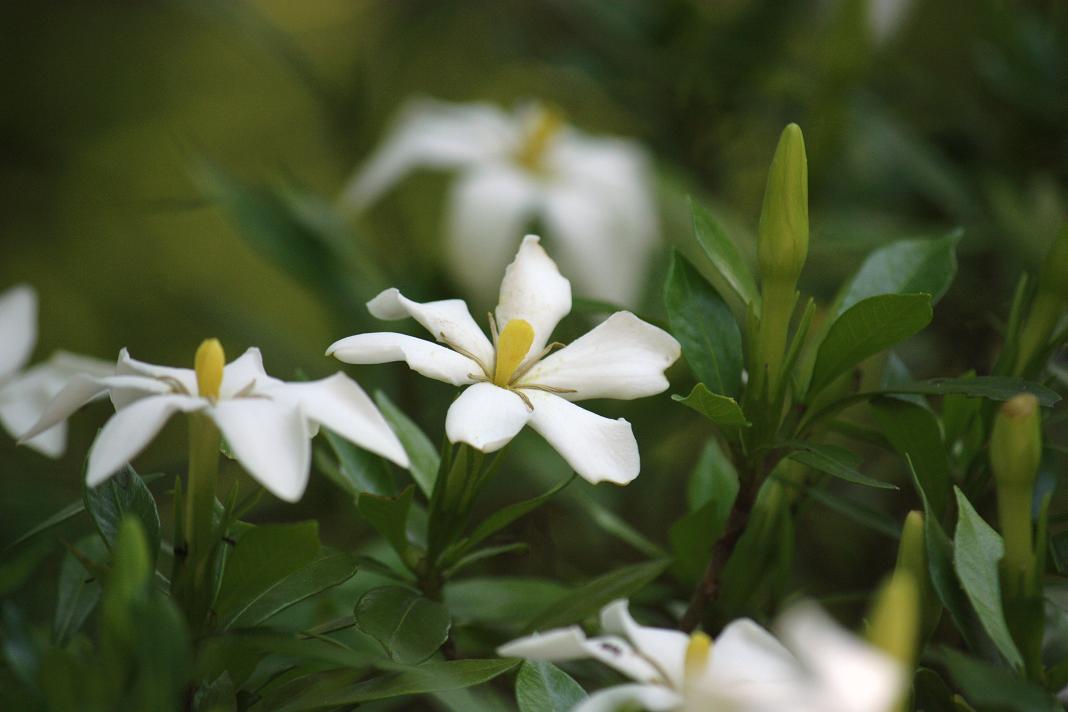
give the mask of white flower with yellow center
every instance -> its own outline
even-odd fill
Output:
[[[511,114],[489,104],[454,104],[424,99],[410,102],[381,146],[358,171],[343,193],[343,201],[357,209],[365,209],[411,170],[421,167],[454,170],[459,174],[452,186],[447,215],[447,261],[455,276],[479,299],[491,299],[496,278],[513,252],[516,238],[537,219],[568,272],[584,295],[630,306],[639,295],[651,251],[659,240],[658,221],[647,157],[636,143],[620,139],[588,136],[566,125],[557,113],[538,105],[526,105]]]
[[[91,487],[101,483],[142,451],[174,413],[202,412],[214,421],[240,465],[269,491],[285,501],[298,501],[306,488],[310,467],[310,439],[321,425],[361,447],[382,456],[405,468],[409,466],[408,456],[380,412],[359,385],[341,373],[317,381],[285,383],[265,373],[259,349],[251,348],[226,366],[222,347],[216,339],[206,340],[196,352],[195,370],[152,365],[132,359],[124,348],[111,377],[80,376],[73,379],[48,406],[38,423],[22,437],[24,441],[66,419],[87,402],[109,392],[117,411],[100,431],[88,455],[87,482]]]
[[[18,437],[32,426],[40,417],[48,403],[77,374],[105,375],[113,370],[112,364],[106,361],[64,352],[55,352],[48,360],[26,368],[37,341],[37,321],[38,303],[35,291],[29,285],[18,285],[0,295],[0,423],[13,437]],[[60,457],[66,449],[67,431],[65,423],[59,423],[29,440],[24,444],[50,457]]]
[[[500,656],[552,661],[594,658],[635,681],[600,690],[576,706],[573,712],[611,712],[636,706],[650,711],[720,712],[888,712],[900,694],[905,678],[900,664],[839,627],[816,607],[806,604],[792,609],[780,621],[781,637],[786,646],[753,621],[744,618],[730,623],[715,641],[699,632],[689,636],[676,630],[641,626],[630,616],[625,599],[605,606],[599,618],[604,635],[588,639],[578,626],[552,630],[515,640],[497,649]]]
[[[663,371],[680,356],[679,343],[667,333],[627,312],[618,312],[566,347],[548,341],[555,326],[571,309],[571,287],[534,236],[527,236],[505,273],[495,314],[490,315],[492,341],[481,331],[462,299],[417,303],[389,288],[368,303],[369,312],[381,319],[415,318],[440,344],[397,333],[368,333],[349,337],[332,344],[326,352],[347,363],[364,364],[404,361],[414,370],[430,378],[467,387],[451,405],[446,420],[446,435],[452,443],[462,442],[487,453],[505,446],[527,423],[542,435],[579,475],[592,482],[609,481],[624,485],[639,474],[639,452],[629,422],[604,418],[575,405],[573,401],[595,398],[633,399],[660,393],[669,386]]]

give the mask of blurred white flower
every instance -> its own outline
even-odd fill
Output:
[[[18,437],[37,421],[50,400],[77,374],[103,375],[112,372],[112,365],[105,361],[63,352],[56,352],[47,360],[26,369],[37,340],[37,321],[38,303],[35,291],[29,285],[18,285],[0,295],[0,423],[13,437]],[[49,457],[60,457],[66,449],[67,431],[65,423],[60,423],[25,442],[28,446]]]
[[[662,392],[669,386],[663,372],[680,356],[680,345],[671,335],[625,311],[616,313],[582,337],[550,356],[559,343],[548,344],[552,331],[571,308],[570,284],[540,245],[537,236],[526,236],[514,260],[506,269],[495,314],[489,315],[492,341],[485,336],[461,299],[419,303],[409,300],[394,288],[384,291],[367,304],[372,315],[382,319],[414,318],[445,346],[398,333],[373,333],[350,336],[331,345],[326,352],[347,363],[364,364],[405,361],[412,369],[428,377],[456,385],[469,385],[451,405],[445,422],[449,441],[466,443],[485,453],[500,449],[529,424],[561,454],[574,471],[591,482],[608,481],[624,485],[639,474],[639,452],[629,423],[623,419],[614,420],[595,415],[571,402],[591,398],[633,399]]]
[[[714,642],[701,632],[688,636],[676,630],[641,626],[630,616],[625,599],[605,606],[600,617],[603,636],[588,639],[578,626],[552,630],[515,640],[497,649],[501,656],[553,661],[594,658],[636,681],[600,690],[575,707],[575,712],[612,712],[629,703],[651,711],[718,712],[889,712],[900,694],[906,678],[900,664],[838,626],[814,605],[804,604],[792,609],[779,621],[780,637],[784,644],[750,619],[731,622]]]
[[[558,114],[539,105],[526,105],[509,114],[490,104],[454,104],[425,99],[410,102],[381,146],[357,172],[343,193],[343,201],[362,211],[414,168],[425,167],[458,171],[452,188],[447,217],[447,254],[449,266],[457,278],[479,298],[491,299],[496,278],[515,249],[514,239],[538,220],[565,267],[585,296],[627,306],[633,305],[642,287],[649,255],[660,237],[649,166],[645,154],[635,142],[613,138],[588,136],[564,124]]]
[[[869,0],[868,15],[868,25],[873,38],[876,44],[884,43],[893,37],[906,21],[913,5],[913,0]]]
[[[151,365],[132,359],[123,348],[113,375],[104,377],[76,376],[48,406],[38,423],[23,436],[24,440],[66,419],[83,405],[103,393],[110,393],[116,412],[99,433],[89,453],[87,481],[90,486],[98,485],[142,451],[175,412],[203,412],[215,422],[235,457],[252,477],[281,499],[294,502],[304,494],[310,469],[310,439],[321,425],[361,447],[408,468],[407,454],[380,412],[360,386],[342,373],[316,381],[287,383],[271,377],[264,372],[260,350],[252,348],[223,368],[222,348],[211,339],[198,352],[198,370]],[[217,348],[217,356],[202,367],[200,356],[205,346]]]

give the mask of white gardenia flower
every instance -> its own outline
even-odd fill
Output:
[[[13,437],[18,437],[37,421],[52,398],[77,374],[105,375],[113,370],[112,364],[106,361],[59,351],[54,353],[48,360],[26,368],[37,341],[37,324],[38,302],[36,292],[29,285],[18,285],[0,295],[0,423]],[[25,442],[28,446],[49,457],[60,457],[66,449],[67,431],[65,423],[60,423]]]
[[[511,114],[486,103],[456,104],[424,99],[410,102],[383,143],[353,177],[341,200],[362,211],[414,168],[424,167],[457,171],[447,210],[447,259],[454,274],[475,296],[489,300],[496,285],[494,279],[507,263],[515,247],[514,239],[537,220],[583,295],[627,306],[634,304],[641,288],[650,252],[660,239],[648,159],[636,142],[613,138],[588,136],[564,124],[558,114],[540,105],[525,105]]]
[[[223,368],[223,351],[216,340],[207,340],[198,351],[196,370],[152,365],[132,359],[124,348],[111,377],[76,376],[51,403],[37,424],[23,436],[24,440],[62,421],[91,399],[109,392],[117,411],[100,432],[90,449],[86,483],[95,487],[140,453],[175,412],[202,412],[214,420],[233,454],[247,472],[273,494],[286,501],[299,501],[307,485],[311,458],[309,441],[322,425],[359,446],[407,468],[410,464],[404,449],[376,406],[358,384],[340,372],[316,382],[283,382],[265,373],[259,349],[252,348]]]
[[[406,298],[396,289],[387,289],[367,304],[370,312],[379,319],[414,318],[443,345],[397,333],[368,333],[349,337],[332,344],[326,352],[347,363],[366,364],[403,361],[422,375],[466,388],[451,405],[446,420],[446,435],[452,443],[463,442],[485,453],[503,448],[528,423],[559,452],[576,473],[593,483],[605,480],[624,485],[639,474],[639,452],[629,421],[612,420],[583,409],[572,402],[592,398],[632,399],[660,393],[669,386],[663,371],[680,356],[680,345],[671,335],[628,312],[618,312],[569,345],[548,343],[554,327],[571,309],[571,286],[533,235],[528,235],[505,272],[495,316],[490,314],[492,341],[481,331],[462,299],[418,303]]]
[[[901,665],[839,627],[815,606],[805,604],[787,612],[780,624],[782,643],[752,620],[742,619],[730,623],[714,642],[702,632],[689,636],[676,630],[641,626],[630,616],[625,599],[606,605],[600,617],[603,636],[588,639],[578,626],[553,630],[515,640],[497,649],[500,656],[552,661],[594,658],[635,681],[597,691],[573,709],[577,712],[613,712],[628,704],[652,711],[718,712],[888,712],[901,693],[905,678]]]

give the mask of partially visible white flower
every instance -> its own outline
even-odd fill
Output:
[[[395,289],[387,289],[367,304],[372,315],[382,319],[414,318],[444,346],[399,333],[369,333],[348,337],[332,344],[326,352],[347,363],[364,364],[404,361],[414,370],[430,378],[467,387],[449,408],[445,432],[451,442],[462,442],[486,453],[501,449],[528,423],[562,455],[574,471],[591,482],[608,481],[623,485],[635,478],[640,470],[639,453],[629,422],[601,417],[575,405],[573,401],[595,398],[633,399],[660,393],[669,386],[663,371],[680,356],[680,345],[671,335],[628,312],[617,312],[581,338],[549,355],[560,344],[548,342],[554,329],[571,308],[570,284],[540,245],[537,236],[526,236],[514,260],[506,269],[495,314],[490,316],[492,341],[481,331],[462,299],[418,303],[408,299]]]
[[[714,642],[701,632],[688,636],[676,630],[637,625],[627,610],[627,601],[620,600],[606,606],[601,613],[602,636],[588,639],[578,626],[547,631],[513,641],[497,649],[501,656],[553,661],[594,658],[636,681],[600,690],[575,707],[575,712],[611,712],[628,703],[650,711],[724,712],[888,712],[903,688],[904,672],[896,662],[839,627],[814,606],[803,605],[788,612],[780,622],[781,637],[786,646],[753,621],[744,618],[730,623]]]
[[[18,285],[0,295],[0,423],[13,437],[18,437],[38,420],[49,401],[77,374],[103,375],[112,372],[112,365],[105,361],[63,352],[55,352],[48,360],[26,368],[37,341],[37,321],[38,303],[35,291],[29,285]],[[28,446],[49,457],[60,457],[66,449],[67,431],[65,423],[60,423],[26,442]]]
[[[409,466],[408,456],[380,412],[359,385],[341,373],[317,381],[289,383],[273,378],[264,371],[260,351],[253,347],[224,368],[222,348],[212,339],[199,349],[197,370],[157,366],[132,359],[123,348],[113,375],[104,377],[76,376],[48,406],[38,423],[22,437],[26,440],[66,419],[84,404],[102,394],[109,392],[117,411],[99,433],[89,453],[87,481],[90,486],[98,485],[141,452],[175,412],[202,412],[214,420],[236,458],[249,474],[280,499],[298,501],[306,488],[310,467],[310,441],[320,424],[361,447],[378,454],[405,468]]]
[[[876,44],[881,44],[892,38],[906,21],[913,5],[913,0],[869,0],[868,7],[868,25]]]
[[[564,124],[558,114],[540,105],[525,105],[510,114],[488,103],[456,104],[424,99],[411,101],[401,113],[393,129],[369,160],[359,169],[343,193],[343,200],[357,209],[364,209],[413,169],[424,167],[457,171],[447,212],[448,260],[454,275],[478,297],[491,298],[497,276],[515,249],[514,239],[538,219],[565,267],[586,296],[625,305],[633,304],[641,288],[650,252],[660,238],[648,160],[636,142],[613,138],[592,137]]]

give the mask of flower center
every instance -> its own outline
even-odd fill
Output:
[[[703,673],[707,665],[712,646],[712,639],[705,633],[699,631],[692,634],[685,655],[685,678],[689,682],[699,678]]]
[[[197,349],[194,360],[198,391],[201,397],[212,399],[218,399],[223,376],[225,361],[224,351],[218,339],[213,338],[204,340]]]
[[[534,330],[530,323],[521,319],[513,319],[508,322],[498,336],[494,369],[493,383],[502,387],[508,387],[512,377],[529,351],[534,339]]]
[[[563,126],[563,117],[558,111],[542,108],[539,112],[516,154],[516,160],[528,170],[537,171],[541,169],[544,156],[550,144]]]

